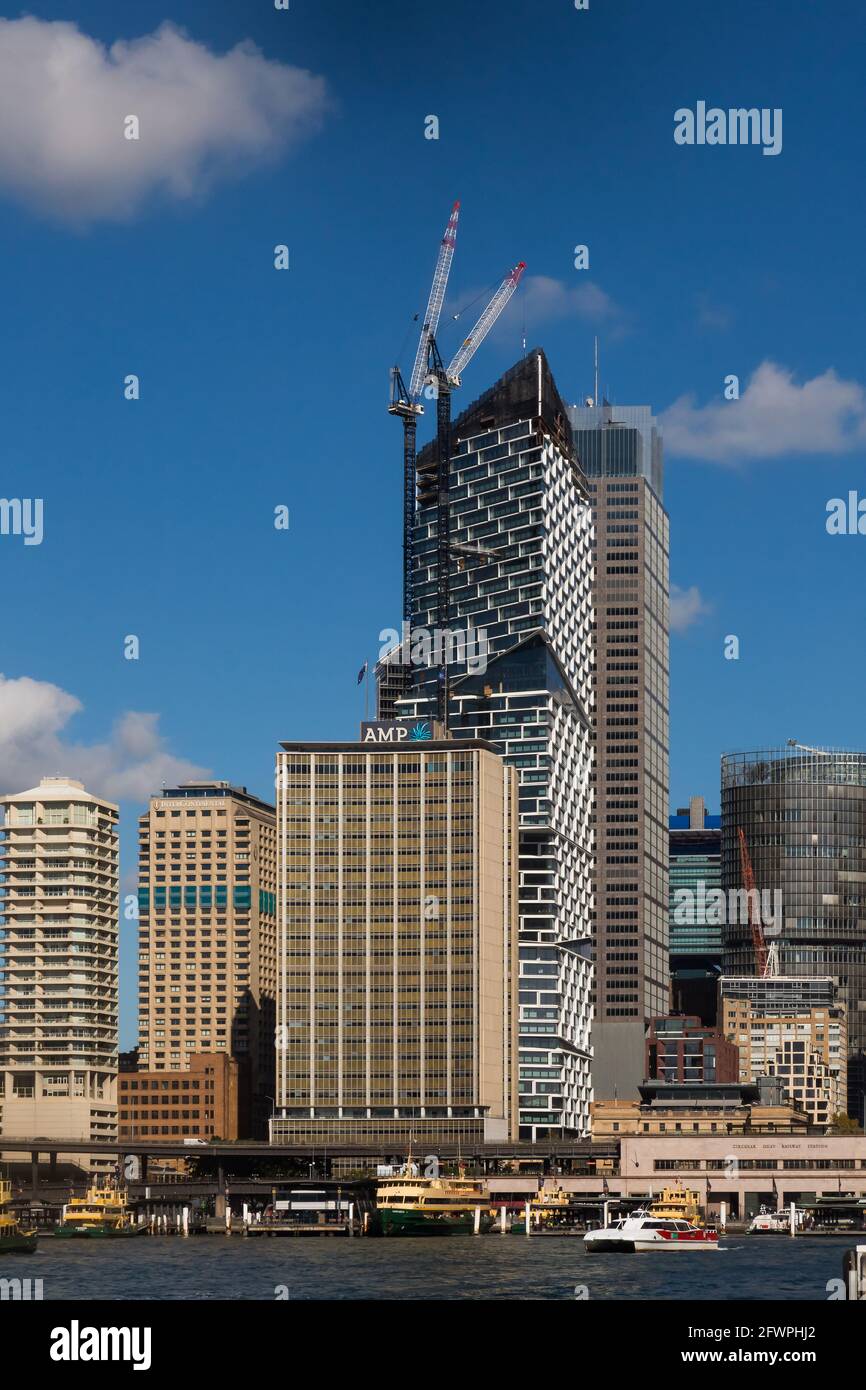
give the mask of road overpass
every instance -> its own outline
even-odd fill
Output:
[[[39,1136],[0,1136],[0,1151],[7,1155],[29,1155],[31,1164],[31,1196],[37,1196],[40,1189],[39,1161],[48,1158],[48,1183],[56,1182],[57,1155],[86,1154],[116,1160],[130,1156],[138,1157],[141,1164],[141,1184],[147,1185],[149,1162],[170,1159],[194,1160],[213,1169],[217,1193],[224,1193],[234,1163],[247,1168],[257,1160],[262,1164],[277,1165],[282,1161],[314,1165],[327,1178],[334,1160],[357,1161],[357,1167],[368,1167],[378,1162],[404,1163],[406,1158],[404,1147],[392,1151],[386,1145],[332,1144],[324,1146],[273,1144],[261,1141],[219,1141],[190,1144],[175,1140],[123,1139],[121,1143]],[[518,1164],[535,1166],[537,1171],[593,1174],[599,1158],[616,1164],[620,1145],[615,1141],[571,1140],[534,1143],[500,1141],[473,1145],[471,1151],[455,1143],[439,1145],[434,1152],[441,1161],[462,1160],[477,1171],[492,1172]],[[270,1186],[272,1179],[265,1178],[261,1180]]]

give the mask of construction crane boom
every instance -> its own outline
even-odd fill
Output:
[[[444,300],[455,247],[460,205],[459,200],[454,203],[440,246],[424,320],[409,385],[409,396],[411,401],[416,401],[421,393],[428,367],[429,343],[435,337]]]
[[[404,429],[404,492],[403,599],[404,623],[411,625],[414,614],[413,590],[414,568],[413,531],[417,496],[416,445],[417,417],[424,412],[420,397],[426,382],[434,383],[437,405],[436,529],[436,615],[441,631],[447,629],[450,603],[449,567],[452,553],[463,567],[468,559],[482,560],[498,558],[498,552],[453,545],[450,538],[449,495],[451,448],[451,390],[460,386],[460,376],[506,306],[518,286],[526,264],[521,262],[507,274],[446,371],[440,355],[436,338],[455,248],[461,202],[454,202],[440,247],[408,388],[398,367],[393,368],[389,412],[402,418]],[[437,675],[436,707],[438,717],[447,731],[448,707],[448,662],[444,656]]]
[[[414,559],[412,534],[416,507],[416,433],[417,417],[424,412],[419,400],[428,362],[431,340],[437,329],[453,257],[460,206],[459,200],[454,203],[440,248],[409,387],[407,388],[399,368],[393,367],[389,413],[402,417],[404,429],[403,584],[403,619],[408,625],[412,618],[412,592]]]
[[[459,387],[461,375],[515,292],[526,267],[524,262],[520,262],[508,274],[497,289],[472,330],[458,350],[446,371],[449,384],[454,387]]]
[[[757,905],[758,898],[752,866],[743,828],[737,827],[742,874],[747,892],[748,914],[756,963],[757,974],[760,979],[768,975],[768,951]]]
[[[465,368],[511,298],[525,269],[525,262],[520,262],[505,278],[447,369],[442,362],[434,334],[429,339],[428,378],[437,384],[437,548],[436,555],[437,625],[442,632],[449,627],[450,607],[450,559],[453,552],[450,535],[451,394],[460,384],[460,373]],[[443,658],[438,672],[436,699],[437,718],[447,733],[449,709],[449,672],[443,643]]]

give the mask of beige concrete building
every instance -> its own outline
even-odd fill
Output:
[[[123,1071],[118,1078],[118,1122],[120,1139],[137,1139],[150,1136],[164,1140],[183,1137],[199,1138],[206,1141],[238,1139],[237,1125],[239,1109],[239,1067],[237,1061],[225,1053],[193,1054],[188,1070],[180,1073]]]
[[[725,1037],[739,1048],[740,1081],[746,1083],[766,1074],[781,1078],[789,1100],[806,1110],[813,1124],[828,1124],[835,1114],[847,1110],[847,1035],[845,1005],[831,1001],[837,993],[831,980],[776,977],[760,980],[743,977],[722,977],[720,984],[720,1025]]]
[[[139,1067],[146,1072],[188,1072],[193,1054],[216,1052],[238,1059],[238,1116],[232,1126],[242,1138],[265,1134],[274,1096],[276,969],[276,844],[273,807],[226,781],[186,783],[152,798],[147,813],[140,818],[139,897]]]
[[[2,798],[4,812],[0,856],[0,1135],[107,1140],[116,1137],[118,911],[118,807],[87,792],[81,783],[65,777],[45,777],[36,788]],[[60,1156],[65,1161],[82,1162],[80,1156]]]
[[[677,1136],[717,1136],[760,1132],[784,1134],[806,1133],[810,1122],[807,1113],[790,1104],[769,1102],[761,1097],[757,1087],[725,1084],[690,1087],[682,1083],[666,1084],[646,1083],[641,1089],[641,1098],[594,1102],[592,1110],[592,1137],[594,1141],[631,1135]]]
[[[311,744],[285,743],[277,756],[280,970],[275,1140],[321,1142],[341,1136],[398,1150],[446,1139],[514,1138],[517,1132],[517,776],[484,741],[410,741],[406,725],[377,726],[383,737],[404,735],[402,742]]]
[[[680,1184],[698,1192],[700,1204],[712,1219],[718,1218],[723,1202],[728,1217],[750,1218],[763,1206],[784,1210],[793,1202],[806,1202],[818,1198],[866,1197],[866,1135],[794,1135],[746,1132],[727,1136],[683,1135],[627,1135],[621,1139],[619,1160],[602,1182],[598,1176],[563,1176],[556,1181],[577,1199],[625,1196],[644,1200],[659,1194],[664,1186]],[[533,1195],[539,1184],[538,1177],[493,1176],[488,1180],[493,1200]]]
[[[592,506],[595,572],[594,777],[595,807],[593,1088],[596,1099],[635,1095],[643,1076],[645,1026],[650,1018],[666,1014],[670,1009],[669,920],[669,520],[663,504],[662,434],[649,406],[616,406],[592,400],[569,410],[576,452],[587,479]]]
[[[845,1104],[841,1101],[845,1091],[838,1066],[830,1067],[816,1047],[810,1047],[809,1042],[784,1040],[768,1064],[767,1074],[781,1080],[785,1092],[795,1104],[801,1105],[810,1117],[811,1123],[817,1126],[830,1124],[836,1115],[845,1112]]]

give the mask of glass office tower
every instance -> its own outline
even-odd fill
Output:
[[[781,975],[834,978],[847,1009],[849,1058],[863,1052],[866,1040],[866,753],[790,746],[728,755],[722,757],[722,890],[743,887],[738,828],[744,831],[758,891],[781,891],[782,913],[781,932],[777,937]],[[724,937],[724,973],[739,976],[757,973],[749,923],[728,922]],[[863,1114],[862,1069],[849,1067],[848,1112],[859,1117]]]
[[[708,896],[721,885],[721,816],[707,813],[704,797],[691,797],[689,806],[678,810],[669,820],[670,958],[672,1005],[675,1013],[697,1013],[706,1026],[716,1024],[718,979],[721,972],[723,947],[721,914],[708,908]]]

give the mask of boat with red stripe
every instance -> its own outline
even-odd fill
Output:
[[[657,1250],[718,1250],[719,1235],[714,1228],[700,1226],[684,1219],[661,1218],[646,1210],[639,1209],[605,1227],[585,1232],[584,1243],[587,1253],[630,1253]]]

